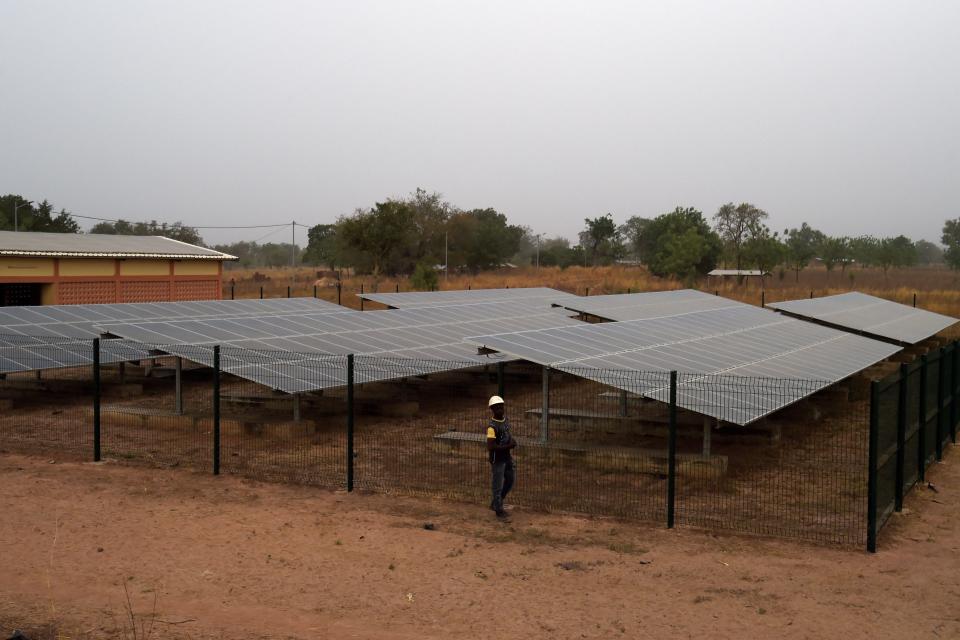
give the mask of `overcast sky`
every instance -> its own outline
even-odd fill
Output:
[[[610,212],[619,223],[632,215],[651,217],[680,205],[697,207],[710,217],[723,202],[749,201],[769,211],[771,227],[780,229],[806,221],[829,234],[901,235],[938,241],[943,220],[960,216],[960,1],[662,2],[317,2],[180,2],[3,0],[0,4],[0,193],[14,192],[86,215],[187,222],[195,225],[332,222],[340,215],[422,186],[465,208],[492,206],[535,231],[574,238],[585,218]],[[260,238],[270,230],[207,231],[207,242]],[[289,239],[287,230],[263,240]]]

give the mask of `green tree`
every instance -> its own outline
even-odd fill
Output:
[[[721,206],[714,216],[716,230],[724,244],[728,257],[732,258],[737,270],[742,269],[743,246],[750,238],[763,236],[763,221],[769,216],[766,212],[750,203],[742,203],[734,207],[732,202]]]
[[[374,275],[379,275],[383,272],[395,273],[399,271],[398,266],[403,264],[403,252],[411,243],[410,237],[413,231],[411,223],[413,212],[408,204],[400,201],[389,200],[375,205],[373,209],[366,211],[357,211],[351,216],[342,217],[337,221],[336,235],[346,249],[365,255],[369,260],[371,270]]]
[[[474,271],[495,268],[506,262],[520,250],[525,231],[522,227],[508,224],[507,217],[491,208],[453,213],[447,223],[447,227],[450,261],[456,267],[462,266]]]
[[[8,230],[13,231],[15,227],[20,231],[67,233],[80,233],[80,228],[78,224],[65,209],[61,209],[59,213],[55,213],[53,206],[49,201],[45,200],[37,204],[25,200],[21,195],[8,194],[0,197],[0,230]]]
[[[590,260],[593,265],[602,264],[608,264],[621,256],[623,252],[623,245],[619,230],[613,220],[610,213],[593,219],[585,218],[585,228],[580,234],[580,244],[586,253],[586,257]]]
[[[877,257],[878,264],[886,275],[890,268],[900,268],[916,264],[917,257],[916,248],[910,239],[902,235],[892,238],[884,238],[880,240]]]
[[[641,235],[640,250],[646,264],[652,273],[659,276],[674,276],[682,278],[689,278],[691,273],[704,275],[716,266],[722,250],[722,244],[720,238],[710,227],[698,209],[677,207],[674,211],[655,217]],[[701,241],[694,241],[692,236],[698,236]]]
[[[439,279],[436,270],[430,265],[424,262],[417,263],[411,278],[411,283],[414,289],[425,291],[430,291],[437,288]]]
[[[784,232],[787,260],[791,268],[795,270],[795,280],[799,282],[799,274],[801,270],[807,267],[812,259],[816,257],[817,251],[824,237],[823,233],[812,228],[805,221],[800,228],[789,229]]]
[[[541,266],[557,266],[561,268],[566,268],[573,265],[582,263],[582,254],[575,249],[571,248],[568,240],[561,237],[542,240],[540,248],[540,262]]]
[[[952,220],[946,220],[943,228],[941,241],[946,248],[944,252],[944,257],[945,261],[949,267],[955,270],[960,270],[960,218]]]
[[[849,239],[850,254],[852,259],[862,267],[867,267],[877,265],[878,261],[879,242],[875,237],[865,235]]]
[[[315,265],[323,265],[335,270],[337,263],[337,247],[336,224],[319,224],[308,228],[308,243],[303,255],[303,261],[308,264]]]
[[[191,244],[204,245],[203,239],[195,229],[185,225],[179,221],[171,224],[158,222],[154,220],[147,222],[138,222],[132,223],[121,219],[116,222],[101,221],[91,228],[90,233],[101,234],[149,236],[161,236]]]
[[[829,275],[838,264],[841,265],[841,270],[844,271],[851,255],[850,242],[848,238],[823,236],[817,248],[817,252],[820,259],[824,265]]]
[[[922,239],[915,242],[917,254],[917,263],[925,265],[944,264],[944,251],[942,247],[932,242]]]
[[[743,244],[741,248],[741,253],[744,264],[757,269],[764,273],[769,272],[777,265],[782,262],[786,253],[786,249],[777,232],[772,233],[765,225],[761,225],[759,229],[753,231],[751,235]]]
[[[635,260],[643,260],[642,245],[642,238],[645,231],[651,223],[651,219],[645,218],[638,216],[631,216],[620,228],[620,234],[623,238],[629,252]]]

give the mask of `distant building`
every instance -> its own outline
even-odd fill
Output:
[[[141,236],[0,231],[0,306],[23,305],[176,301],[221,298],[223,261],[238,258],[217,251],[158,236]]]

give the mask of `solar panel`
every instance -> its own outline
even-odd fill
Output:
[[[537,287],[533,288],[513,288],[457,290],[424,292],[382,293],[369,293],[357,294],[362,298],[399,309],[406,308],[418,308],[430,306],[445,306],[474,303],[497,302],[506,302],[511,301],[528,305],[535,304],[548,307],[551,303],[579,297],[572,294],[546,287]]]
[[[668,391],[661,387],[642,387],[630,377],[611,376],[610,370],[657,372],[673,370],[705,377],[685,377],[687,389],[679,391],[678,406],[740,425],[747,424],[896,353],[899,347],[786,317],[747,304],[725,308],[690,312],[646,319],[526,331],[468,338],[470,343],[666,402]],[[770,397],[761,407],[752,396],[735,391],[709,376],[772,378],[809,381],[810,385],[783,385],[781,392]],[[705,385],[711,395],[719,400],[706,407],[702,400]]]
[[[744,306],[743,303],[690,289],[680,290],[578,297],[560,301],[566,309],[608,320],[623,321],[661,317],[694,311],[703,311]]]
[[[92,339],[102,333],[94,326],[100,323],[156,318],[254,317],[266,313],[277,315],[298,315],[308,311],[315,313],[336,313],[348,311],[343,307],[312,298],[290,298],[261,300],[214,300],[177,302],[5,307],[0,310],[0,373],[71,367],[92,364]],[[149,350],[128,341],[102,340],[101,345],[101,362],[105,364],[149,357]]]
[[[958,322],[955,318],[927,311],[858,292],[850,292],[826,297],[770,303],[766,306],[791,315],[820,322],[844,329],[909,344],[915,344]]]
[[[212,365],[212,345],[230,348],[237,362],[223,367],[226,371],[288,393],[324,388],[308,371],[298,379],[269,370],[258,353],[267,353],[279,363],[274,369],[288,371],[290,361],[346,354],[375,355],[394,363],[380,371],[367,359],[365,368],[358,367],[358,381],[382,380],[474,366],[497,360],[479,354],[462,339],[475,333],[538,329],[581,324],[548,308],[531,311],[507,302],[468,305],[334,314],[302,314],[295,317],[262,317],[239,319],[208,318],[199,320],[152,322],[122,325],[102,325],[101,330],[190,359],[199,357],[202,364]],[[243,350],[248,350],[250,358],[243,360]],[[335,386],[343,385],[343,380],[340,376]]]

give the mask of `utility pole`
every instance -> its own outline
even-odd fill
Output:
[[[539,263],[540,243],[542,234],[537,234],[536,239],[537,237],[536,254],[536,268],[538,272],[540,267]]]
[[[292,220],[291,225],[291,276],[290,278],[291,285],[291,290],[294,284],[295,272],[295,257],[296,253],[295,236],[295,232],[296,222]]]
[[[445,274],[445,281],[447,281],[449,272],[448,271],[449,264],[448,261],[448,232],[445,232],[445,264],[444,268]]]
[[[13,208],[14,212],[14,223],[15,227],[14,231],[17,232],[18,230],[18,209],[23,207],[27,207],[33,205],[32,201],[24,201],[24,203],[18,203],[15,199]]]

